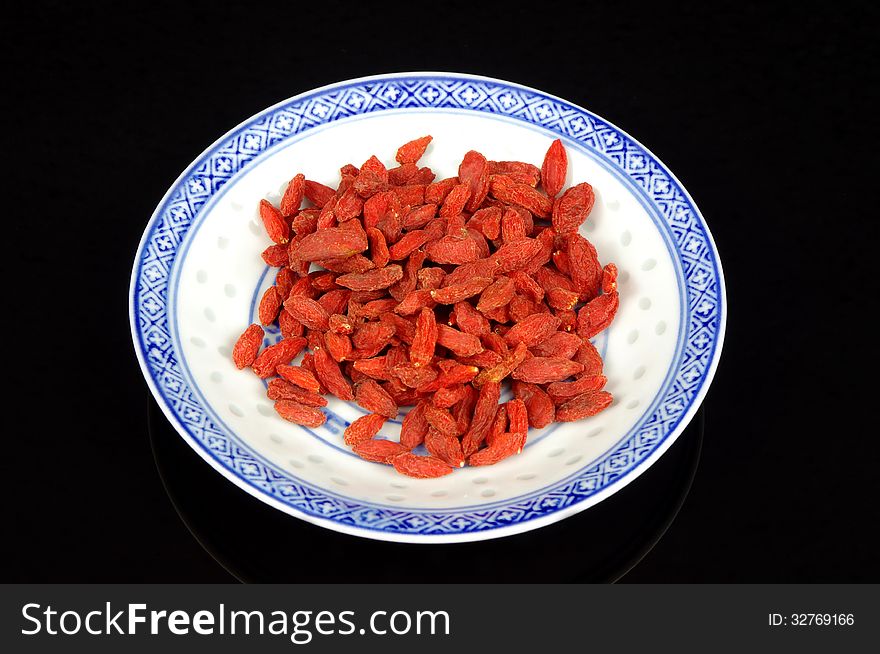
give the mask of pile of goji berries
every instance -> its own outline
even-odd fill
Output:
[[[235,345],[232,358],[239,369],[249,366],[268,383],[268,396],[283,419],[313,428],[325,423],[326,393],[356,403],[370,413],[354,421],[344,432],[344,442],[364,459],[393,465],[401,474],[421,478],[442,476],[463,465],[489,465],[522,451],[529,426],[541,429],[554,421],[572,421],[596,414],[611,404],[600,356],[589,340],[610,324],[618,308],[615,265],[600,265],[594,246],[577,232],[595,202],[591,185],[582,182],[562,192],[567,172],[567,155],[559,139],[551,144],[541,168],[522,162],[495,162],[472,150],[465,155],[456,177],[435,181],[433,171],[417,164],[432,139],[425,135],[398,148],[395,168],[387,169],[374,155],[360,167],[343,165],[337,190],[296,175],[290,182],[278,208],[261,200],[260,215],[273,244],[261,254],[267,264],[280,269],[259,303],[259,321],[266,326],[277,321],[284,340],[259,352],[265,332],[258,324],[250,325]],[[396,418],[400,406],[415,406],[403,420],[399,442],[375,438],[386,420]],[[514,399],[499,405],[502,381],[511,380]],[[420,456],[411,451],[422,443],[430,455]],[[300,365],[290,364],[307,347]]]

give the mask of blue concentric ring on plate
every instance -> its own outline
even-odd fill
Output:
[[[484,539],[521,532],[555,521],[592,505],[629,483],[662,454],[683,430],[704,397],[720,356],[726,312],[723,275],[717,252],[705,222],[685,189],[655,156],[626,133],[588,111],[540,91],[498,80],[455,73],[403,73],[343,82],[294,97],[255,116],[219,139],[180,176],[161,202],[146,229],[135,259],[131,285],[130,314],[135,350],[148,383],[161,408],[178,431],[202,457],[233,482],[270,505],[307,520],[340,531],[381,539],[416,542],[446,542]],[[662,222],[661,227],[680,274],[683,292],[682,342],[672,370],[653,407],[629,434],[598,460],[557,484],[509,501],[465,509],[422,511],[357,502],[307,483],[262,458],[218,424],[185,373],[169,321],[168,293],[180,247],[205,204],[258,156],[297,135],[338,120],[369,113],[400,109],[473,111],[498,115],[559,134],[597,155],[627,179]]]

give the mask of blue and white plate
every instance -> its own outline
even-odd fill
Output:
[[[331,85],[288,99],[243,122],[202,153],[173,184],[148,223],[134,262],[130,306],[133,340],[146,380],[163,411],[182,437],[215,469],[247,492],[291,515],[334,530],[377,539],[427,543],[470,541],[510,535],[546,525],[588,508],[625,486],[655,462],[682,432],[704,397],[718,363],[724,333],[726,305],[721,265],[709,230],[688,192],[651,152],[613,125],[586,110],[540,91],[499,80],[454,73],[406,73],[365,78]],[[261,381],[247,371],[236,371],[230,360],[231,347],[245,326],[254,320],[256,300],[272,278],[259,255],[268,244],[256,211],[261,197],[277,202],[288,180],[300,170],[309,178],[335,186],[342,163],[360,164],[374,153],[390,164],[398,144],[428,133],[435,138],[423,162],[443,177],[454,175],[464,152],[475,148],[491,159],[541,162],[551,140],[561,137],[569,153],[569,181],[590,181],[598,196],[584,233],[597,247],[603,262],[614,261],[620,269],[620,311],[612,327],[595,341],[605,357],[613,406],[593,418],[531,431],[525,452],[488,468],[465,468],[437,480],[412,480],[388,467],[359,460],[342,445],[342,430],[363,412],[355,405],[336,401],[327,406],[328,422],[314,431],[288,423],[276,416]],[[382,435],[396,439],[400,423],[389,423]]]

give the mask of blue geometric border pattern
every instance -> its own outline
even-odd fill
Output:
[[[167,409],[206,453],[235,476],[270,497],[302,513],[353,528],[420,536],[457,535],[513,526],[557,512],[593,496],[623,478],[660,447],[693,405],[708,379],[723,330],[723,283],[716,253],[704,223],[683,188],[650,153],[617,128],[594,115],[554,97],[498,81],[459,75],[404,75],[358,81],[322,89],[270,109],[252,119],[204,154],[172,189],[149,226],[134,269],[132,306],[136,348]],[[349,501],[308,485],[253,457],[212,421],[187,382],[172,343],[167,304],[170,274],[179,247],[200,209],[212,195],[262,153],[295,134],[351,116],[403,108],[436,108],[486,112],[518,119],[563,135],[607,157],[646,194],[665,220],[685,277],[687,297],[684,356],[667,392],[642,427],[599,462],[557,486],[511,504],[486,510],[418,512],[380,507]]]

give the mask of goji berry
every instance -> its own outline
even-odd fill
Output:
[[[438,333],[436,317],[433,311],[426,307],[421,310],[416,321],[415,329],[415,333],[409,356],[411,361],[414,365],[421,366],[429,363],[434,354]]]
[[[541,175],[541,171],[538,167],[528,163],[516,161],[489,161],[489,166],[490,174],[519,174],[534,179],[534,186],[540,181]]]
[[[603,293],[608,294],[617,291],[617,284],[618,270],[615,264],[609,263],[603,268],[601,285]]]
[[[517,398],[506,403],[507,411],[507,415],[509,423],[509,431],[515,433],[527,434],[529,424],[526,404],[521,399]]]
[[[529,353],[525,343],[519,342],[514,350],[502,355],[500,362],[490,367],[486,367],[477,376],[474,381],[474,385],[481,386],[487,383],[497,383],[503,380],[515,370],[527,357]]]
[[[268,347],[259,354],[251,366],[255,373],[261,378],[266,378],[275,375],[276,366],[283,364],[289,364],[300,352],[306,344],[306,339],[301,337],[294,337],[296,338],[284,339],[274,345]]]
[[[492,282],[492,278],[482,277],[477,277],[463,283],[443,287],[431,290],[430,294],[433,300],[441,304],[453,304],[477,295],[481,292]]]
[[[506,276],[501,276],[481,292],[476,309],[484,314],[493,310],[507,305],[513,297],[515,290],[515,285],[512,279]]]
[[[432,399],[432,403],[437,407],[449,409],[462,400],[466,393],[464,384],[456,384],[458,385],[444,387],[437,390]]]
[[[312,372],[300,366],[282,365],[278,365],[276,369],[277,374],[285,380],[299,387],[316,393],[320,393],[320,385],[314,376]]]
[[[531,259],[541,251],[542,245],[538,240],[530,238],[524,238],[505,243],[497,249],[491,258],[494,261],[499,273],[507,273],[524,268],[528,264]]]
[[[313,360],[315,369],[316,377],[328,391],[337,397],[342,400],[352,400],[354,397],[349,383],[342,374],[338,364],[326,351],[322,348],[315,351]]]
[[[381,439],[370,439],[361,441],[354,445],[352,449],[355,454],[368,461],[380,463],[389,463],[392,457],[399,455],[408,451],[406,447],[397,442]]]
[[[280,203],[280,210],[283,216],[291,216],[299,209],[303,199],[305,190],[305,177],[302,173],[296,175],[290,180]]]
[[[478,260],[480,254],[477,242],[468,237],[461,239],[450,236],[446,236],[426,245],[425,252],[428,258],[436,263],[460,265]]]
[[[320,407],[327,406],[328,402],[324,397],[316,392],[309,391],[298,387],[282,379],[275,378],[270,380],[267,391],[267,397],[271,400],[287,399],[296,401],[303,405],[313,407]]]
[[[268,325],[273,324],[277,317],[281,306],[281,302],[277,288],[274,286],[270,286],[266,290],[261,298],[258,309],[258,315],[261,324]]]
[[[469,198],[464,208],[469,212],[473,212],[482,204],[489,190],[489,167],[486,158],[478,152],[472,150],[466,153],[459,167],[458,176],[460,182],[468,187],[469,193]]]
[[[373,356],[381,351],[384,347],[390,343],[395,333],[395,328],[386,322],[370,322],[361,324],[356,330],[352,336],[352,341],[355,348],[360,351],[365,352],[372,352],[367,356]]]
[[[553,202],[546,196],[528,184],[518,182],[503,175],[496,175],[491,177],[490,186],[490,191],[494,197],[503,202],[521,206],[540,218],[550,218],[553,206]]]
[[[397,471],[404,475],[415,478],[434,478],[443,476],[451,473],[455,469],[436,457],[428,456],[420,456],[407,452],[391,457],[390,462]]]
[[[426,401],[421,401],[405,416],[402,422],[400,436],[400,443],[405,447],[409,449],[413,449],[422,443],[428,430],[429,426],[425,416]]]
[[[523,401],[527,410],[529,425],[534,428],[541,429],[552,423],[555,418],[555,406],[548,394],[537,385],[519,381],[513,381],[512,388],[515,397]]]
[[[357,385],[355,389],[355,400],[359,406],[368,411],[382,415],[388,418],[396,418],[398,411],[398,406],[384,388],[383,388],[375,381],[371,379],[366,379]]]
[[[329,313],[320,303],[310,298],[299,295],[291,295],[284,303],[285,310],[306,327],[312,329],[324,331],[329,328]]]
[[[358,316],[360,319],[373,320],[380,318],[384,314],[392,310],[398,305],[397,301],[392,298],[382,298],[369,301],[362,306]]]
[[[557,407],[555,416],[557,421],[564,422],[569,422],[578,420],[595,415],[609,406],[613,400],[612,396],[608,392],[599,390],[588,392],[577,396]]]
[[[301,261],[314,261],[339,258],[346,258],[364,251],[368,249],[368,242],[365,233],[341,228],[326,228],[307,235],[299,242],[296,252],[297,258]]]
[[[322,209],[336,195],[334,190],[324,185],[314,181],[306,180],[304,184],[304,196],[317,207]]]
[[[504,339],[511,347],[523,342],[527,347],[533,347],[546,340],[555,332],[560,323],[559,318],[547,313],[537,313],[529,316],[511,328],[505,335]]]
[[[366,228],[370,252],[370,258],[377,269],[384,268],[388,263],[390,259],[390,254],[384,234],[378,229],[374,227]]]
[[[465,333],[443,324],[437,324],[437,344],[451,351],[458,356],[470,356],[479,352],[483,349],[480,340],[477,336]]]
[[[395,186],[403,185],[419,171],[418,166],[412,162],[404,163],[397,167],[388,170],[388,177],[389,183]]]
[[[466,433],[470,425],[474,407],[478,397],[478,392],[472,385],[464,384],[465,396],[453,407],[452,412],[457,424],[459,433]]]
[[[567,253],[571,268],[570,278],[582,301],[589,301],[598,294],[601,284],[603,273],[595,248],[590,242],[579,234],[575,233],[568,236],[567,245]]]
[[[400,164],[415,163],[422,157],[425,151],[432,140],[432,136],[427,135],[408,142],[398,148],[395,158]]]
[[[513,379],[539,384],[564,380],[582,371],[584,366],[576,362],[557,357],[531,357],[523,361],[512,373]]]
[[[261,255],[266,264],[273,267],[279,267],[287,265],[288,261],[288,257],[287,246],[284,244],[273,244],[264,250]]]
[[[575,334],[562,331],[557,331],[541,341],[530,347],[530,349],[535,356],[553,356],[567,359],[571,359],[582,345],[582,339]]]
[[[552,223],[556,232],[562,234],[576,231],[589,215],[592,209],[594,201],[594,193],[591,185],[584,182],[570,188],[553,203],[552,214]]]
[[[578,311],[577,320],[577,334],[584,339],[589,339],[608,327],[616,314],[619,304],[619,296],[617,290],[610,293],[598,296],[586,304]]]
[[[462,467],[466,464],[459,439],[452,435],[440,432],[432,426],[429,429],[425,437],[424,442],[425,447],[431,455],[454,467]]]
[[[242,369],[253,364],[256,359],[265,334],[264,330],[258,324],[251,324],[240,336],[233,348],[232,355],[233,361],[238,369]]]
[[[490,325],[488,320],[468,302],[463,301],[455,303],[451,316],[458,328],[463,332],[477,336],[489,333],[490,329]]]
[[[429,425],[441,433],[452,436],[457,436],[459,435],[457,422],[448,410],[438,407],[433,404],[427,404],[424,409],[424,416]]]
[[[279,313],[278,320],[279,328],[284,339],[290,339],[296,337],[302,336],[304,332],[304,328],[302,324],[285,309],[281,309]]]
[[[498,436],[495,440],[492,446],[483,449],[470,455],[467,460],[468,465],[473,466],[492,465],[504,459],[521,452],[524,444],[523,434],[507,432]]]
[[[556,139],[550,145],[544,159],[541,170],[541,183],[543,188],[550,197],[554,197],[559,194],[564,185],[567,172],[567,155],[560,139]]]
[[[261,200],[259,208],[259,213],[265,229],[269,238],[277,244],[284,244],[288,242],[290,235],[290,227],[283,217],[279,210],[266,200]]]
[[[578,379],[572,382],[554,382],[549,384],[546,390],[549,396],[556,402],[563,401],[586,392],[602,390],[607,382],[607,378],[602,375],[581,375]]]
[[[497,406],[496,412],[485,439],[487,446],[491,447],[498,437],[507,431],[508,420],[507,417],[507,403]]]
[[[345,430],[343,434],[343,442],[350,447],[370,440],[380,431],[387,418],[382,415],[372,413],[360,417],[351,423]]]
[[[425,202],[437,205],[442,204],[446,197],[459,182],[458,177],[454,177],[427,184],[425,191]]]
[[[305,210],[300,212],[292,219],[291,228],[295,234],[303,236],[314,232],[317,228],[320,212],[313,210]]]
[[[403,277],[403,270],[399,265],[393,264],[380,269],[371,270],[363,273],[351,273],[339,276],[335,280],[338,285],[343,286],[352,290],[363,291],[368,291],[384,289],[389,287],[398,281]]]
[[[500,383],[492,381],[488,381],[481,386],[477,400],[475,404],[474,413],[468,431],[462,439],[462,446],[463,452],[466,457],[477,450],[484,439],[494,417],[500,396]]]
[[[420,269],[417,274],[417,288],[430,290],[440,288],[445,274],[442,268],[436,267]]]
[[[279,415],[286,420],[306,427],[315,428],[323,425],[326,421],[326,416],[320,409],[306,406],[294,400],[282,399],[275,402],[274,408]]]
[[[325,345],[332,358],[338,362],[342,362],[350,358],[352,353],[353,348],[351,340],[348,335],[336,333],[328,330],[325,334]]]
[[[425,227],[430,222],[435,218],[437,209],[437,204],[427,204],[415,207],[408,212],[404,217],[402,223],[403,230],[413,230]]]
[[[434,381],[437,377],[438,373],[436,369],[430,366],[418,366],[411,363],[402,363],[395,366],[390,370],[390,374],[400,380],[406,386],[412,388],[419,388]]]

